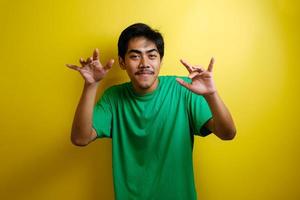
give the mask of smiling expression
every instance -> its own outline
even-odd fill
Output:
[[[119,62],[122,69],[126,70],[127,73],[133,85],[134,89],[137,93],[144,94],[151,92],[157,88],[158,82],[158,76],[160,68],[161,62],[161,58],[156,46],[153,42],[149,40],[144,37],[137,37],[131,39],[128,43],[127,51],[125,55],[125,59],[119,58]]]

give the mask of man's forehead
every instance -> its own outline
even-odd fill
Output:
[[[128,52],[132,50],[138,50],[144,52],[144,51],[146,52],[150,50],[155,49],[157,52],[157,48],[155,43],[154,42],[143,37],[136,37],[138,38],[134,38],[129,41],[127,51]]]

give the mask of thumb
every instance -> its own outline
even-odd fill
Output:
[[[81,68],[75,65],[71,64],[66,64],[66,66],[70,68],[75,70],[80,71]]]
[[[188,89],[191,90],[191,84],[190,84],[186,82],[182,79],[180,78],[176,78],[176,80],[179,84]]]

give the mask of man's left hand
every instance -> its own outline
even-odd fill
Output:
[[[180,60],[181,63],[186,67],[189,72],[189,76],[188,76],[192,81],[191,83],[187,83],[183,80],[179,78],[176,79],[180,84],[195,93],[201,95],[205,96],[208,95],[215,93],[216,91],[215,85],[212,76],[212,71],[214,63],[214,58],[211,58],[209,65],[207,69],[207,70],[199,66],[193,66],[189,64],[185,61],[184,60]]]

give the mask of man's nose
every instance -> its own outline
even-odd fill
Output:
[[[147,58],[146,59],[143,55],[142,57],[139,65],[139,68],[148,68],[151,66],[149,66]]]

